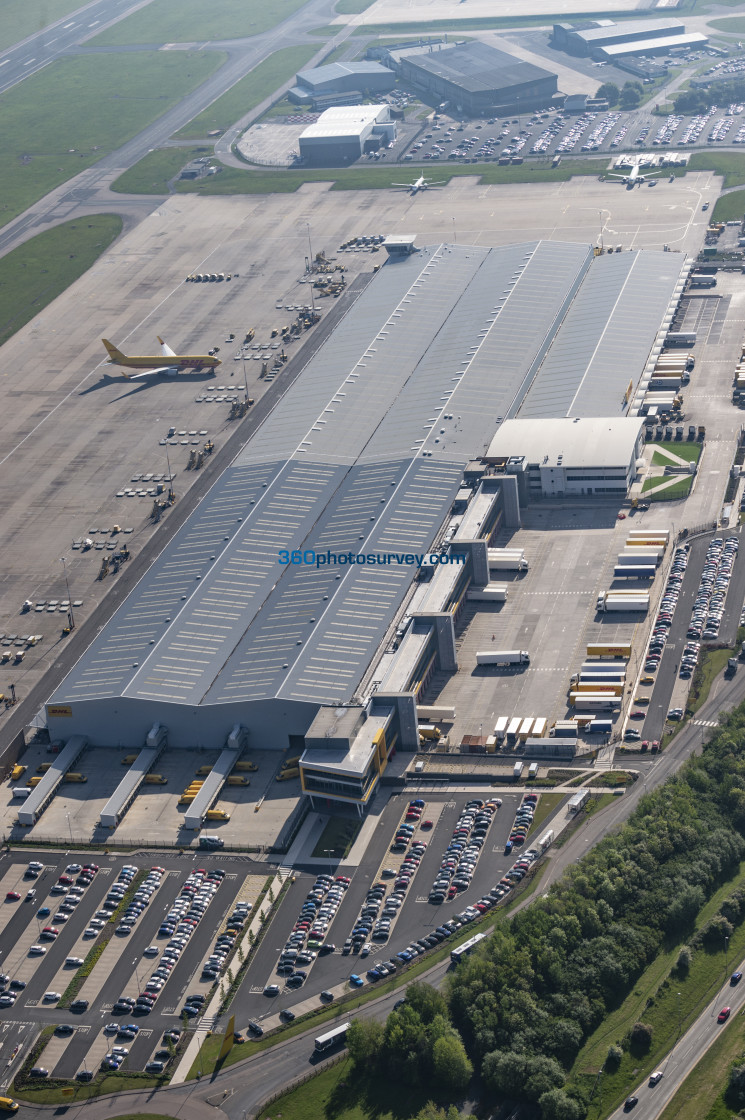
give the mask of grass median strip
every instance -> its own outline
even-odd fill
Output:
[[[65,223],[38,235],[4,256],[0,284],[0,345],[38,314],[85,272],[106,250],[121,232],[123,220],[117,215],[101,214]]]
[[[268,6],[260,0],[213,0],[208,5],[201,0],[181,0],[175,5],[172,0],[153,0],[142,8],[103,31],[87,43],[97,46],[117,46],[141,44],[184,43],[237,39],[257,35],[272,28],[293,14],[303,6],[304,0],[276,0]]]

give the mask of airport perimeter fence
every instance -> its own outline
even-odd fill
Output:
[[[100,842],[95,842],[77,837],[47,837],[43,840],[29,836],[16,837],[5,833],[2,839],[3,846],[15,848],[48,849],[67,849],[77,848],[104,853],[113,850],[135,852],[142,850],[142,841],[108,840]],[[146,844],[148,849],[154,848],[164,850],[169,850],[175,853],[212,855],[231,853],[264,855],[269,850],[265,845],[255,846],[226,844],[220,849],[203,849],[170,841],[149,839]]]

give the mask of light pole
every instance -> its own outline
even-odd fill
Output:
[[[333,875],[333,867],[331,857],[333,854],[335,849],[325,849],[323,853],[329,857],[329,866],[331,874]]]
[[[63,566],[64,575],[67,593],[68,603],[68,619],[71,631],[75,625],[74,620],[72,601],[66,569],[66,557],[61,557],[60,559]]]
[[[311,287],[311,307],[313,320],[315,323],[314,287],[313,284],[313,258],[311,242],[311,230],[310,223],[306,222],[308,240],[309,250],[309,271]]]
[[[67,821],[70,839],[70,843],[72,847],[73,841],[70,818],[70,814],[66,812],[65,816]]]
[[[678,1023],[678,1039],[681,1035],[682,1026],[681,1013],[681,1006],[680,1002],[681,994],[679,991],[676,993],[677,997]]]
[[[728,947],[729,937],[725,935],[725,971],[724,969],[725,981],[726,981],[727,970],[728,960]]]

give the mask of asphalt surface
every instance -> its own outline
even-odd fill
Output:
[[[434,830],[415,834],[428,845],[387,942],[374,942],[368,958],[361,958],[357,954],[341,955],[342,946],[351,933],[368,889],[377,878],[378,869],[396,859],[388,853],[393,836],[410,798],[410,794],[393,796],[384,810],[366,850],[364,864],[357,870],[325,937],[326,941],[337,946],[337,952],[327,956],[319,956],[312,966],[302,966],[310,975],[300,991],[282,990],[280,997],[263,996],[263,985],[284,982],[275,972],[278,959],[317,874],[302,874],[284,900],[258,950],[250,971],[250,983],[245,983],[231,1005],[230,1012],[236,1014],[238,1024],[276,1014],[281,1008],[291,1007],[343,982],[353,973],[362,975],[377,962],[387,960],[481,897],[495,886],[519,856],[519,848],[508,856],[504,850],[522,793],[502,796],[503,802],[490,828],[469,888],[450,901],[437,905],[429,904],[427,898],[460,811],[473,794],[422,794],[431,813],[437,803],[442,803],[442,810]],[[392,889],[393,879],[384,880]]]
[[[318,324],[311,329],[305,342],[284,367],[243,420],[236,422],[234,431],[219,450],[211,457],[183,499],[164,515],[158,530],[138,554],[122,567],[106,597],[60,650],[51,668],[26,697],[19,697],[19,702],[6,716],[0,732],[0,751],[4,750],[31,722],[103,626],[134,587],[156,557],[166,546],[199,503],[222,471],[228,466],[300,374],[303,368],[327,339],[336,325],[373,276],[372,272],[358,275],[339,299],[335,300]]]
[[[77,906],[44,956],[35,959],[33,974],[12,1008],[0,1009],[0,1067],[18,1041],[29,1040],[40,1026],[69,1024],[77,1028],[62,1057],[50,1072],[73,1079],[106,1021],[135,1022],[142,1028],[135,1041],[127,1043],[130,1051],[127,1067],[141,1070],[157,1048],[164,1030],[182,1026],[179,1017],[186,993],[192,990],[207,992],[209,985],[198,983],[203,959],[207,956],[222,921],[230,914],[248,873],[266,874],[265,865],[253,865],[246,857],[214,856],[205,853],[178,855],[157,851],[119,857],[95,855],[101,869]],[[84,957],[95,941],[84,942],[82,950],[76,943],[126,862],[147,870],[156,864],[170,872],[126,939],[113,934],[113,942],[123,941],[121,955],[87,1011],[79,1015],[42,1002],[43,993],[54,988],[62,992],[77,970],[70,969],[61,987],[57,974],[69,954]],[[112,1015],[111,1008],[120,995],[136,996],[156,966],[158,958],[143,958],[144,949],[153,943],[163,950],[168,939],[157,935],[160,923],[194,867],[219,867],[227,873],[175,966],[152,1012],[145,1017],[132,1013]],[[42,905],[55,906],[55,898],[48,898],[49,890],[72,860],[87,862],[83,853],[5,853],[0,859],[0,877],[5,878],[15,869],[20,879],[30,859],[37,858],[46,865],[36,880],[22,881],[16,888],[23,897],[17,902],[0,901],[0,908],[13,908],[12,916],[0,933],[0,968],[13,979],[26,952],[16,946],[26,930],[52,923],[52,916],[38,920],[36,913]],[[36,897],[31,903],[23,900],[28,887],[36,888]],[[56,905],[64,903],[64,896],[57,896]]]
[[[60,19],[0,53],[0,94],[41,69],[72,48],[76,47],[86,38],[95,34],[111,21],[120,19],[142,6],[141,0],[93,0],[95,1]]]

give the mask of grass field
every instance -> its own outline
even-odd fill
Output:
[[[701,151],[692,154],[687,166],[691,171],[704,170],[710,170],[723,177],[723,187],[727,189],[745,184],[745,155],[737,152],[717,152]]]
[[[181,0],[177,5],[171,0],[153,0],[153,2],[104,31],[89,42],[97,46],[104,45],[160,44],[173,42],[186,43],[197,41],[231,40],[259,34],[272,28],[290,16],[303,6],[304,0],[274,0],[270,7],[258,0],[213,0],[208,5],[199,0]]]
[[[668,457],[660,453],[659,448],[664,449],[688,462],[699,462],[702,448],[701,444],[695,442],[673,441],[663,441],[654,444],[652,463],[656,465],[669,465],[670,461]]]
[[[276,51],[190,122],[176,134],[176,139],[195,139],[207,136],[208,132],[217,129],[224,131],[267,97],[305,65],[319,48],[315,45],[284,48]]]
[[[51,190],[84,170],[140,131],[176,103],[214,71],[226,56],[218,52],[135,53],[91,55],[61,59],[0,96],[0,126],[3,136],[3,159],[0,168],[0,225],[5,224]]]
[[[159,1080],[151,1075],[132,1072],[117,1071],[106,1074],[98,1075],[94,1081],[88,1084],[74,1083],[74,1095],[68,1098],[62,1096],[61,1090],[68,1082],[57,1083],[40,1088],[14,1089],[13,1096],[29,1103],[47,1105],[69,1105],[88,1100],[104,1094],[117,1094],[129,1090],[155,1090],[159,1085]]]
[[[745,190],[735,190],[727,194],[721,195],[716,202],[713,213],[713,220],[719,221],[742,220],[745,210]]]
[[[658,476],[645,479],[642,485],[642,492],[649,501],[671,501],[687,497],[691,490],[693,479],[689,474],[681,477],[676,483],[658,492],[649,492],[662,481],[662,477]]]
[[[718,30],[732,34],[742,34],[745,30],[745,17],[739,16],[734,16],[710,21],[709,26]]]
[[[63,224],[41,234],[12,251],[3,258],[3,266],[0,275],[0,345],[41,311],[88,269],[121,232],[122,222],[117,215],[97,215]]]
[[[0,22],[0,50],[13,45],[77,10],[80,6],[79,0],[2,0],[2,18]]]
[[[729,658],[733,655],[733,650],[723,649],[703,650],[693,678],[687,706],[694,713],[701,707],[708,697],[713,681],[726,667]]]
[[[626,1051],[617,1073],[605,1071],[602,1081],[602,1102],[596,1095],[588,1112],[588,1120],[596,1120],[607,1115],[656,1067],[674,1044],[679,1032],[684,1033],[721,986],[725,985],[731,967],[745,953],[745,925],[741,924],[733,933],[726,951],[724,945],[717,951],[696,950],[688,977],[668,978],[680,950],[677,943],[660,953],[638,980],[633,990],[617,1010],[611,1012],[587,1041],[575,1061],[568,1081],[582,1082],[587,1087],[594,1083],[597,1072],[603,1065],[610,1045],[619,1042],[636,1021],[642,1020],[653,1027],[652,1045],[648,1054],[639,1059]],[[745,882],[745,868],[741,867],[740,871],[716,892],[702,910],[696,924],[698,929],[715,914],[724,899]]]
[[[345,1058],[330,1068],[311,1078],[300,1086],[284,1094],[268,1107],[258,1113],[258,1120],[315,1120],[368,1120],[398,1120],[415,1115],[424,1102],[420,1088],[408,1091],[402,1084],[379,1078],[375,1080],[349,1076],[353,1068],[351,1061]],[[437,1093],[432,1089],[431,1096],[437,1101]]]

